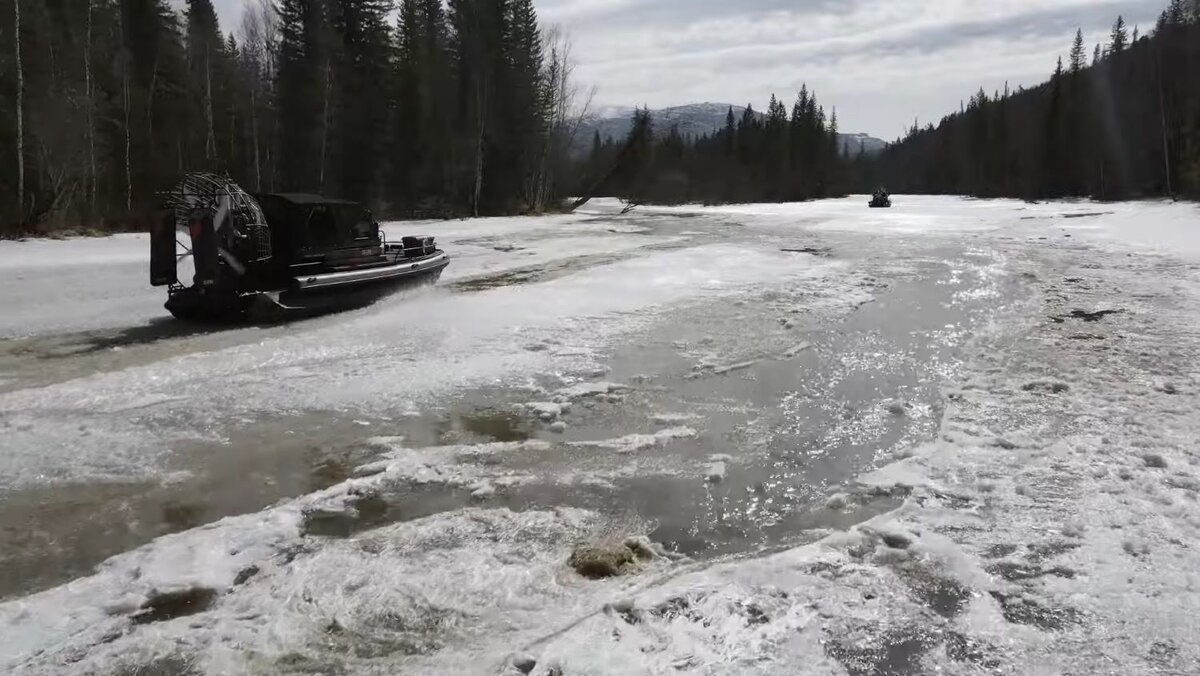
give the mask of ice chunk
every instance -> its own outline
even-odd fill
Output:
[[[614,439],[588,442],[572,442],[571,446],[577,447],[605,449],[613,450],[619,453],[631,453],[663,446],[673,440],[678,439],[695,437],[697,433],[695,429],[688,427],[676,427],[659,431],[653,434],[634,434]]]
[[[485,499],[494,496],[496,492],[496,488],[491,481],[485,479],[467,486],[467,490],[471,490],[471,496],[476,499]]]
[[[578,399],[623,392],[629,389],[626,385],[608,382],[596,382],[594,383],[582,383],[560,389],[556,393],[556,398],[560,398],[565,401],[572,401]]]
[[[554,421],[570,408],[561,403],[549,402],[532,402],[522,405],[536,415],[541,420],[545,422]]]
[[[705,469],[705,478],[708,483],[719,483],[725,479],[727,468],[726,463],[721,461],[709,463]]]
[[[1167,466],[1167,462],[1161,454],[1151,453],[1142,455],[1142,459],[1147,467],[1161,469],[1165,469]]]
[[[825,503],[825,507],[830,510],[837,511],[845,509],[850,503],[850,495],[843,493],[837,493],[828,498]]]
[[[788,359],[794,358],[803,352],[808,350],[813,346],[808,342],[803,342],[790,348],[783,353],[783,356]]]
[[[678,413],[662,413],[652,416],[651,421],[657,425],[677,425],[698,419],[700,416],[694,414]]]

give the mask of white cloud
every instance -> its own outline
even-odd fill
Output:
[[[1075,27],[1082,26],[1089,37],[1098,40],[1119,12],[1145,27],[1161,9],[1166,0],[852,0],[846,2],[763,0],[659,0],[652,2],[625,0],[552,0],[539,5],[544,21],[562,23],[575,38],[579,77],[599,86],[599,103],[662,106],[700,101],[715,101],[764,106],[772,92],[789,102],[803,81],[817,91],[825,108],[837,107],[843,129],[894,137],[915,118],[934,122],[982,86],[990,92],[1005,86],[1032,85],[1045,79],[1052,70],[1056,56],[1067,52]]]
[[[1052,71],[1056,57],[1068,51],[1075,27],[1082,26],[1091,44],[1102,39],[1118,13],[1147,29],[1167,0],[539,0],[537,6],[544,23],[562,24],[573,36],[580,81],[599,86],[598,104],[663,106],[704,101],[764,105],[772,93],[790,102],[803,81],[817,91],[825,108],[837,107],[843,130],[866,131],[889,139],[917,119],[934,122],[982,86],[986,91],[1039,83]],[[214,0],[225,29],[239,25],[241,0]]]

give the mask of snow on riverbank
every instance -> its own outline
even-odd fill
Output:
[[[1124,246],[1196,260],[1200,258],[1200,205],[1189,202],[1170,203],[1164,200],[1107,203],[1084,200],[1068,202],[1025,202],[1020,200],[967,198],[917,195],[895,195],[893,208],[869,210],[863,208],[869,197],[865,195],[853,195],[846,198],[799,204],[739,204],[716,207],[689,205],[674,207],[640,206],[637,211],[644,213],[680,214],[697,213],[737,217],[741,225],[798,224],[815,231],[838,231],[883,233],[897,235],[981,234],[990,232],[1036,238],[1073,236],[1117,246]],[[613,208],[601,202],[601,208]]]

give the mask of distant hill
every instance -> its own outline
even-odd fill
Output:
[[[652,110],[657,132],[665,135],[672,126],[678,126],[680,133],[697,137],[714,132],[724,126],[728,110],[732,107],[735,115],[740,118],[746,107],[717,103],[699,103]],[[595,132],[599,131],[602,138],[611,137],[616,140],[622,139],[629,131],[634,108],[628,107],[611,106],[602,108],[582,127],[576,139],[577,152],[585,152],[589,149]],[[844,133],[839,135],[844,148],[855,154],[861,149],[870,154],[877,154],[886,147],[886,142],[864,133]]]

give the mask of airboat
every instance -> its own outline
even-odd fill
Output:
[[[889,193],[884,188],[879,188],[873,193],[871,201],[869,203],[869,207],[874,208],[890,208],[892,204]]]
[[[398,242],[389,241],[369,211],[358,203],[308,194],[290,193],[250,195],[228,178],[200,173],[186,175],[171,191],[160,193],[162,209],[151,228],[151,285],[168,287],[165,308],[177,318],[196,321],[248,322],[276,322],[364,306],[400,289],[435,283],[449,263],[449,258],[429,236],[402,237]],[[190,280],[181,280],[180,269],[193,273]]]

